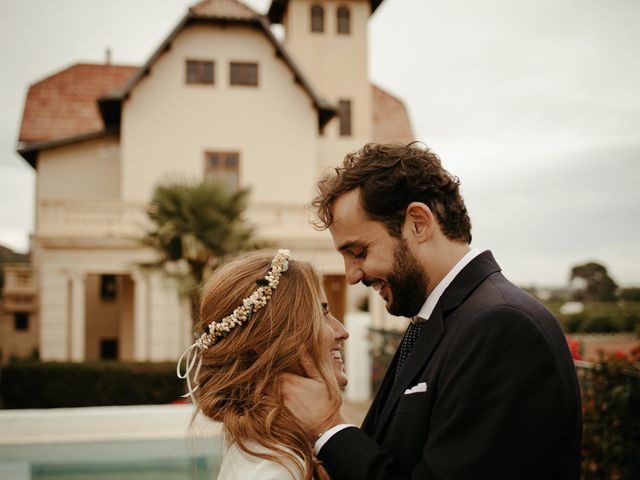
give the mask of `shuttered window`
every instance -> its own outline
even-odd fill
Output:
[[[230,85],[258,86],[258,63],[253,63],[231,62],[230,67]]]
[[[186,84],[214,84],[214,61],[190,60],[186,60]]]

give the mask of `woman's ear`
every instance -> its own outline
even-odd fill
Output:
[[[432,237],[435,219],[431,209],[425,204],[421,202],[412,202],[407,206],[405,216],[405,232],[415,238],[418,243],[425,243]]]

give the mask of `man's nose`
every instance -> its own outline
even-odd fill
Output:
[[[354,285],[358,283],[362,280],[364,276],[362,270],[359,265],[355,262],[351,260],[345,260],[345,266],[346,278],[349,284]]]

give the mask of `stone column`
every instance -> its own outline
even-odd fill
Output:
[[[71,342],[70,355],[71,361],[77,362],[81,362],[85,360],[85,337],[86,325],[85,321],[86,305],[86,286],[85,282],[86,278],[84,272],[73,272],[70,276],[71,289],[70,322],[70,338]]]
[[[371,322],[371,317],[369,313],[365,312],[350,312],[345,315],[345,326],[349,333],[349,338],[345,344],[345,353],[346,369],[349,379],[345,392],[346,399],[353,402],[362,402],[369,401],[371,397],[371,380],[372,364],[370,352],[369,329]]]
[[[133,329],[133,357],[135,361],[147,361],[149,356],[148,347],[148,336],[149,332],[148,311],[149,292],[148,287],[148,279],[147,275],[138,271],[132,273],[132,277],[134,284],[134,289],[133,302],[134,306]]]

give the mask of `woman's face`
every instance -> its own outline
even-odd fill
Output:
[[[344,368],[344,364],[342,358],[342,346],[344,341],[348,338],[349,334],[341,323],[330,313],[327,299],[325,291],[321,287],[320,295],[321,303],[324,314],[324,320],[322,332],[323,338],[323,343],[327,350],[327,354],[330,359],[338,385],[343,388],[347,385],[348,381]]]

